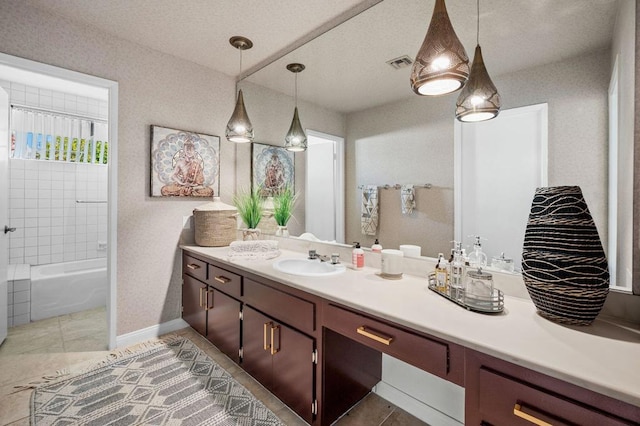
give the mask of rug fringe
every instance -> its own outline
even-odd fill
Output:
[[[72,374],[80,374],[88,372],[96,368],[102,367],[112,363],[123,357],[131,355],[162,345],[174,343],[187,338],[176,334],[169,334],[119,349],[115,349],[105,356],[105,359],[96,362],[95,360],[88,361],[81,367],[80,371],[74,372],[67,368],[56,371],[54,374],[42,376],[42,380],[33,381],[23,385],[16,385],[12,394],[27,390],[33,390],[39,387],[53,383],[62,379]]]

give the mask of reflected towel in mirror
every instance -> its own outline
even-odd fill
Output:
[[[406,184],[401,186],[401,206],[402,214],[411,214],[416,205],[415,200],[415,189],[413,184]]]
[[[376,235],[378,224],[378,189],[377,185],[365,185],[362,190],[361,217],[361,230],[364,235]]]

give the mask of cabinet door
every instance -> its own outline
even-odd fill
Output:
[[[185,274],[183,275],[182,298],[183,313],[182,314],[183,319],[194,329],[199,333],[206,336],[206,300],[207,285]]]
[[[314,340],[307,336],[282,324],[274,323],[269,337],[273,344],[272,356],[273,365],[272,392],[294,411],[310,424],[313,419],[312,409],[315,365],[312,360],[314,348]]]
[[[272,367],[272,359],[270,343],[270,331],[274,324],[273,320],[245,305],[243,309],[242,331],[243,341],[242,346],[243,350],[242,365],[243,369],[257,380],[264,386],[271,389]]]
[[[240,302],[214,289],[209,289],[207,324],[207,338],[219,349],[233,360],[239,363],[240,333],[240,321],[239,317],[240,309]]]

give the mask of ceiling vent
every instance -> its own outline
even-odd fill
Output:
[[[413,61],[408,55],[404,55],[393,59],[386,62],[388,64],[395,69],[400,69],[405,68],[412,65]]]

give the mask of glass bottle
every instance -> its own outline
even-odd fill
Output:
[[[436,280],[436,289],[440,292],[447,293],[449,281],[449,274],[447,266],[447,262],[444,257],[442,253],[438,253],[438,261],[435,268]]]

